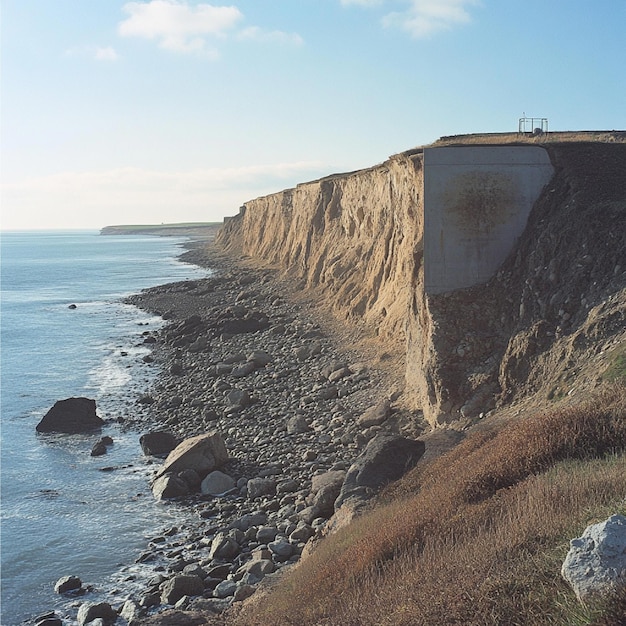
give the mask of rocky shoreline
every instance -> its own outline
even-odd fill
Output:
[[[155,614],[172,609],[218,615],[235,603],[252,595],[263,578],[274,576],[299,560],[308,543],[321,535],[331,518],[351,464],[377,435],[394,433],[395,438],[404,442],[419,435],[418,419],[394,404],[397,396],[387,374],[356,350],[339,352],[337,341],[296,298],[300,286],[282,281],[273,270],[253,268],[199,242],[181,257],[186,261],[215,270],[208,278],[154,287],[130,298],[126,301],[168,320],[162,331],[144,331],[144,341],[153,348],[151,357],[163,370],[152,390],[137,399],[136,411],[126,425],[139,432],[167,431],[179,441],[215,431],[223,438],[230,459],[219,470],[223,488],[198,488],[200,476],[186,473],[188,495],[176,499],[190,512],[184,522],[151,539],[137,563],[153,569],[154,575],[140,590],[135,587],[123,606],[113,607],[129,624],[158,623]],[[344,492],[341,499],[352,502],[351,511],[364,503]],[[361,485],[359,494],[368,496],[374,491]]]

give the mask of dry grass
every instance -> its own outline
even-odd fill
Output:
[[[552,143],[589,142],[614,143],[621,143],[626,142],[626,130],[612,130],[610,131],[552,131],[538,135],[530,133],[483,133],[463,135],[443,136],[431,145],[435,146],[466,145],[485,144],[492,145],[516,143],[541,144]]]
[[[585,405],[523,419],[496,432],[474,434],[450,453],[413,472],[383,495],[384,504],[322,543],[316,552],[281,582],[263,601],[240,615],[239,623],[258,625],[421,625],[455,624],[498,625],[586,624],[602,615],[601,608],[581,609],[559,573],[571,537],[579,535],[586,525],[616,512],[626,512],[626,390],[616,387]]]

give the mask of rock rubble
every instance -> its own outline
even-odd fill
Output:
[[[191,514],[189,520],[152,538],[138,562],[154,565],[155,574],[141,594],[136,594],[121,608],[133,624],[144,614],[169,608],[219,613],[235,602],[249,597],[261,581],[298,561],[307,543],[319,535],[332,515],[348,469],[376,434],[398,432],[399,427],[383,374],[363,363],[361,355],[340,354],[322,328],[287,298],[270,271],[235,268],[213,258],[208,262],[219,269],[209,278],[153,288],[129,299],[131,303],[161,315],[169,322],[160,332],[144,332],[143,342],[153,348],[151,358],[162,367],[163,374],[149,392],[137,398],[134,417],[128,424],[145,432],[140,441],[145,454],[170,454],[165,462],[155,458],[152,492],[159,499],[181,498]],[[180,447],[218,433],[228,456],[204,465],[201,472],[174,460]]]

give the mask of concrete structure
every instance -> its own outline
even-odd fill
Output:
[[[530,210],[554,172],[548,153],[540,146],[468,146],[424,148],[424,265],[426,293],[435,294],[465,288],[488,281],[505,259],[524,230]]]

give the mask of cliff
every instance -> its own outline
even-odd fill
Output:
[[[462,193],[451,200],[431,199],[437,178],[424,156],[437,147],[506,144],[512,138],[456,138],[392,156],[382,164],[361,171],[334,175],[245,203],[237,217],[227,219],[217,238],[219,246],[274,265],[303,279],[308,288],[322,291],[327,305],[340,319],[364,324],[378,336],[382,350],[400,350],[406,355],[405,402],[421,410],[433,426],[458,419],[473,420],[498,406],[536,399],[544,401],[582,393],[598,384],[624,356],[626,293],[626,146],[622,132],[594,141],[531,140],[540,152],[545,152],[549,176],[540,180],[536,197],[527,195],[527,175],[515,178],[510,169],[483,170],[463,164],[456,179],[464,181]],[[476,282],[459,288],[446,286],[464,262],[465,247],[470,250],[467,265],[479,264]],[[425,276],[440,272],[442,263],[451,265],[438,288],[425,287]],[[527,212],[515,207],[522,199],[528,204]],[[450,185],[445,184],[442,197],[448,198]],[[523,164],[524,172],[536,166]]]

